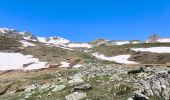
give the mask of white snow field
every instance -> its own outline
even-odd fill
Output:
[[[40,62],[39,59],[35,58],[34,59],[32,55],[25,55],[18,53],[6,53],[0,52],[0,69],[1,71],[10,70],[24,70],[24,71],[28,70],[32,70],[44,68],[46,68],[49,66],[46,66],[47,62]],[[29,65],[24,68],[24,66],[22,65],[27,64]]]
[[[117,62],[115,63],[128,64],[139,64],[136,62],[127,60],[129,59],[131,55],[120,55],[111,57],[107,57],[102,54],[97,53],[93,53],[92,55],[99,59],[103,60],[112,61]]]
[[[170,53],[170,47],[151,47],[149,48],[132,48],[130,49],[137,52],[138,51],[144,52],[148,52],[159,53]]]
[[[73,48],[92,48],[92,46],[90,44],[86,43],[72,43],[68,44],[68,47]]]
[[[21,40],[23,41],[19,41],[21,42],[23,47],[35,46],[35,44],[29,42],[24,40]]]

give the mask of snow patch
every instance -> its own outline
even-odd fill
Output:
[[[60,48],[68,50],[75,50],[73,49],[61,46],[59,46]]]
[[[82,67],[82,64],[76,64],[78,65],[74,65],[73,68],[78,68]]]
[[[31,70],[44,68],[48,67],[46,66],[47,62],[40,62],[39,59],[35,58],[34,59],[32,55],[25,55],[18,53],[6,53],[0,52],[0,70],[4,70],[2,71],[9,70]],[[28,63],[33,63],[29,65],[24,68],[23,65],[26,64],[30,64]]]
[[[92,46],[90,44],[86,43],[72,43],[68,44],[68,47],[73,48],[92,48]]]
[[[93,53],[92,55],[99,59],[103,60],[112,61],[113,61],[117,63],[126,64],[139,64],[136,62],[127,60],[129,59],[131,55],[120,55],[112,57],[107,57],[102,54],[97,53]]]
[[[130,49],[137,52],[138,51],[144,52],[148,52],[159,53],[170,53],[170,47],[151,47],[149,48],[132,48]]]
[[[129,44],[131,43],[128,41],[119,41],[121,42],[116,42],[116,45],[120,45]]]
[[[158,39],[157,42],[166,43],[166,42],[170,42],[170,38],[160,38],[162,39]]]
[[[69,68],[70,67],[70,63],[62,61],[61,63],[60,61],[61,66],[59,67],[64,68]],[[82,64],[77,64],[72,67],[74,68],[78,68],[82,67]]]
[[[61,63],[60,61],[61,66],[59,67],[70,67],[70,63],[62,61]]]

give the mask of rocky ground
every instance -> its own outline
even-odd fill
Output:
[[[42,73],[44,72],[40,70],[39,75],[33,76],[29,75],[33,73],[28,71],[24,78],[18,76],[14,78],[7,77],[5,79],[1,78],[1,82],[0,87],[1,87],[0,94],[0,99],[3,100],[5,99],[10,100],[24,100],[22,99],[35,100],[39,99],[42,100],[81,100],[79,99],[86,100],[170,100],[170,94],[170,68],[163,66],[146,66],[148,65],[142,66],[130,66],[114,64],[105,64],[96,61],[95,63],[84,64],[81,68],[63,69],[53,69],[53,71],[46,73]],[[31,77],[27,77],[27,75],[31,76]],[[0,77],[5,77],[4,75]]]

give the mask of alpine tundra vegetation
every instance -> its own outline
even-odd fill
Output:
[[[154,43],[149,43],[146,41],[130,42],[106,40],[98,40],[90,42],[84,43],[78,42],[80,43],[71,42],[69,40],[56,36],[48,38],[38,37],[26,32],[18,32],[20,31],[4,28],[0,28],[0,76],[0,100],[18,100],[22,99],[35,100],[39,99],[42,100],[90,100],[169,100],[170,98],[170,51],[170,41],[164,42],[159,41]]]

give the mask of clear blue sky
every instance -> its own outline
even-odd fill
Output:
[[[170,37],[170,0],[0,0],[0,27],[5,27],[17,29],[21,31],[27,30],[39,36],[50,36],[57,35],[69,39],[73,41],[80,41],[82,42],[86,41],[90,41],[99,38],[105,38],[113,40],[125,40],[138,39],[142,40],[146,39],[149,35],[153,33],[157,33],[164,37]]]

